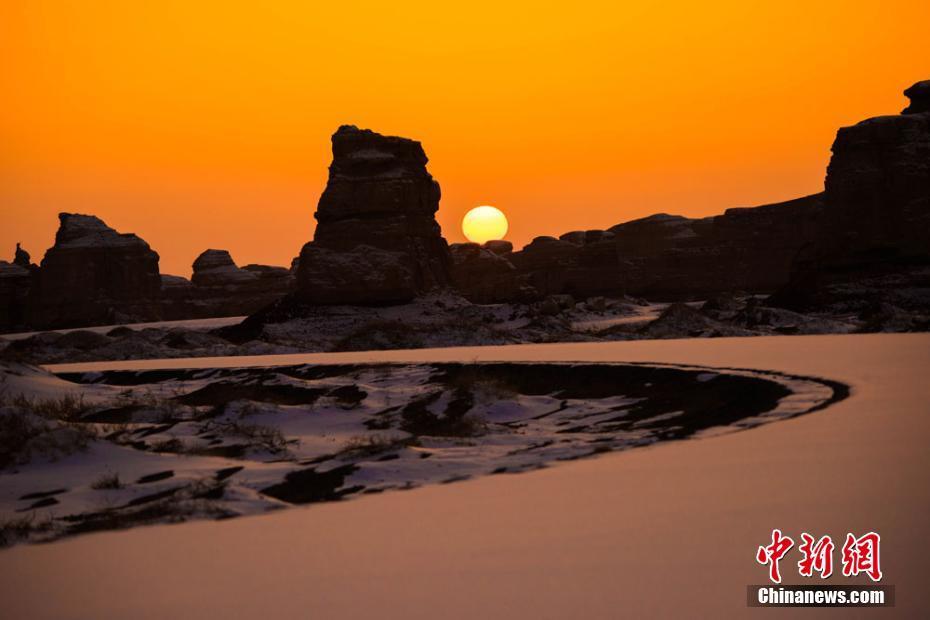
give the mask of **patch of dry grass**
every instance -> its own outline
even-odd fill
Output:
[[[0,520],[0,548],[10,546],[18,542],[28,540],[32,534],[37,533],[50,532],[53,526],[51,518],[47,518],[41,521],[37,521],[35,514],[29,514],[31,515],[4,520]]]
[[[123,485],[118,474],[119,473],[108,473],[101,476],[90,485],[93,490],[108,490],[119,489],[123,487]]]
[[[372,456],[391,451],[420,445],[419,440],[413,436],[401,437],[379,434],[361,435],[350,437],[338,454],[340,456]]]
[[[0,399],[0,469],[27,463],[36,456],[54,459],[87,449],[90,442],[98,437],[96,431],[92,426],[79,423],[80,418],[91,409],[82,398],[69,395],[56,399],[37,399],[20,395],[15,397]]]
[[[58,398],[50,399],[44,399],[34,398],[21,394],[9,399],[9,406],[21,409],[50,420],[56,420],[66,422],[79,422],[82,416],[90,412],[94,408],[85,402],[83,395],[76,395],[69,393]]]

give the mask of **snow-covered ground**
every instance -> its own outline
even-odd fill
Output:
[[[246,356],[311,352],[356,351],[525,344],[530,343],[617,341],[629,340],[843,333],[927,331],[930,317],[887,305],[874,311],[844,309],[840,312],[804,314],[768,306],[761,296],[721,295],[705,301],[665,304],[624,297],[613,299],[598,296],[579,301],[567,295],[556,295],[533,303],[479,305],[447,292],[426,295],[408,304],[375,307],[319,306],[304,309],[302,316],[276,322],[254,318],[239,325],[239,317],[182,322],[144,324],[126,327],[14,335],[12,339],[0,337],[0,359],[38,364],[54,364],[113,360]]]
[[[658,318],[662,312],[668,305],[665,302],[632,307],[633,313],[628,315],[586,318],[574,321],[571,325],[573,329],[584,332],[596,332],[619,325],[633,326],[638,325],[643,325]],[[700,303],[688,304],[697,307]]]
[[[135,331],[140,331],[146,329],[165,329],[180,328],[192,330],[206,330],[235,324],[240,322],[246,317],[242,316],[226,317],[138,323],[111,325],[57,330],[48,330],[53,333],[64,334],[80,331],[88,331],[99,334],[105,334],[118,327],[125,327]],[[0,340],[6,340],[10,341],[23,340],[44,332],[20,332],[18,333],[0,334]]]
[[[559,462],[671,440],[732,432],[803,414],[845,397],[845,388],[814,379],[763,372],[663,365],[516,363],[478,364],[429,364],[281,365],[288,355],[225,359],[206,369],[108,370],[99,362],[84,370],[52,376],[32,367],[5,364],[0,381],[7,405],[0,412],[1,440],[15,450],[0,467],[0,530],[7,543],[48,541],[71,534],[158,522],[250,515],[294,505],[464,480],[480,475],[524,472]],[[17,416],[25,416],[37,427],[5,440]],[[220,363],[234,360],[253,367],[222,368]],[[160,367],[151,359],[136,366]]]
[[[745,585],[765,581],[765,568],[754,562],[755,551],[777,527],[796,536],[805,531],[842,538],[847,531],[882,533],[884,583],[897,586],[897,607],[889,615],[919,618],[924,611],[928,543],[922,527],[930,507],[930,421],[926,377],[930,362],[930,336],[923,334],[781,337],[520,346],[319,355],[313,363],[490,361],[630,362],[723,368],[747,368],[831,379],[852,385],[852,396],[816,413],[742,432],[695,441],[676,441],[511,476],[482,476],[461,484],[425,486],[412,492],[383,494],[243,519],[208,521],[78,537],[51,545],[19,546],[0,553],[0,594],[11,617],[201,617],[218,615],[296,617],[491,617],[738,617],[768,614],[745,606]],[[865,617],[870,610],[843,610],[842,617]],[[862,583],[834,574],[831,583]],[[786,570],[788,582],[798,582],[796,571]]]

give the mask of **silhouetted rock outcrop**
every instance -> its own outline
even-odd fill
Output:
[[[750,208],[733,208],[718,216],[696,219],[673,215],[659,214],[616,225],[609,230],[574,231],[558,237],[538,237],[520,251],[501,254],[514,268],[513,272],[497,269],[493,287],[479,288],[484,278],[490,278],[487,267],[479,269],[477,250],[455,250],[455,282],[465,296],[474,301],[515,301],[510,295],[519,289],[525,295],[527,285],[540,297],[567,293],[577,298],[630,294],[657,300],[700,298],[723,292],[736,290],[770,292],[788,281],[793,260],[804,245],[810,243],[822,211],[822,196],[818,194],[782,203]],[[500,279],[511,277],[509,285]]]
[[[861,309],[863,304],[883,303],[887,294],[899,298],[895,303],[930,305],[930,296],[920,290],[930,290],[930,107],[930,81],[917,83],[906,91],[913,101],[902,115],[875,117],[838,131],[825,183],[824,212],[813,241],[795,263],[790,284],[773,297],[772,303],[795,309],[810,309],[838,303],[850,303],[850,309]],[[914,289],[916,298],[909,300],[902,297],[906,289]]]
[[[590,236],[582,231],[564,235],[559,239],[547,236],[537,237],[520,251],[507,256],[516,267],[521,276],[525,276],[529,284],[542,296],[565,293],[581,298],[593,295],[620,293],[619,272],[616,247],[611,235],[598,230],[599,235]]]
[[[208,249],[199,255],[195,260],[192,266],[193,270],[191,282],[199,286],[224,286],[254,280],[256,275],[238,267],[227,250]]]
[[[294,289],[295,279],[289,268],[261,265],[249,265],[239,268],[227,250],[210,249],[203,252],[193,263],[193,274],[191,280],[176,276],[162,275],[162,285],[164,309],[163,315],[169,319],[200,318],[243,315],[252,313],[282,298]]]
[[[930,112],[930,80],[925,80],[916,83],[904,91],[904,94],[911,100],[909,106],[902,111],[902,115],[911,114],[920,114]]]
[[[302,302],[317,304],[360,304],[397,303],[411,300],[417,293],[449,285],[450,255],[435,218],[440,198],[440,186],[426,170],[427,158],[420,143],[409,139],[385,136],[351,126],[342,126],[332,137],[333,159],[326,188],[321,196],[315,216],[318,222],[314,239],[301,250],[297,269],[298,295]]]
[[[504,240],[492,240],[487,242],[482,246],[486,249],[498,255],[507,255],[513,251],[513,245],[511,242]]]
[[[540,236],[518,252],[507,241],[447,246],[435,219],[440,197],[439,186],[426,169],[427,158],[419,142],[343,125],[332,137],[333,161],[315,216],[318,224],[313,241],[305,245],[290,269],[253,265],[239,268],[225,250],[207,250],[195,260],[192,280],[158,274],[158,257],[140,237],[116,232],[94,216],[62,214],[56,241],[38,268],[31,264],[28,253],[18,247],[14,263],[0,262],[0,329],[61,327],[164,318],[199,318],[256,312],[241,326],[227,330],[233,339],[259,338],[266,324],[307,317],[323,305],[379,305],[407,303],[425,292],[452,286],[473,303],[534,302],[539,315],[557,319],[580,300],[629,294],[657,301],[705,299],[739,290],[742,295],[715,298],[701,310],[675,305],[651,328],[656,334],[738,334],[722,327],[756,330],[761,325],[775,333],[813,333],[826,327],[804,320],[795,309],[857,314],[868,330],[923,329],[930,314],[930,80],[906,89],[912,103],[899,115],[881,116],[838,130],[823,193],[760,207],[729,209],[720,215],[695,219],[661,213],[600,230],[570,231],[558,237]],[[764,306],[748,295],[777,291]]]
[[[59,217],[60,223],[54,246],[47,251],[36,274],[30,295],[29,322],[32,327],[49,328],[101,324],[116,322],[155,320],[160,318],[160,302],[161,286],[158,267],[159,256],[139,237],[130,233],[119,233],[95,216],[61,213]]]
[[[31,264],[29,254],[17,244],[14,263],[0,262],[0,332],[160,320],[175,320],[243,315],[253,313],[294,291],[296,278],[291,270],[283,267],[252,264],[239,268],[226,250],[207,250],[195,260],[192,281],[182,277],[158,273],[158,255],[137,235],[119,233],[94,216],[62,213],[55,245],[48,250],[41,266]]]
[[[13,262],[0,261],[0,332],[6,332],[27,329],[29,325],[28,320],[29,316],[28,305],[29,294],[32,284],[33,273],[39,268],[31,262],[30,254],[17,243],[15,249]]]
[[[308,244],[302,249],[298,274],[298,294],[302,300],[317,305],[350,304],[354,305],[403,303],[412,300],[421,289],[415,279],[411,263],[403,253],[390,251],[372,246],[359,246],[346,251],[336,251]]]
[[[810,241],[822,208],[821,195],[815,195],[786,202],[750,208],[732,208],[718,216],[696,219],[660,215],[612,227],[616,239],[623,289],[628,293],[655,299],[698,298],[733,290],[761,292],[771,291],[787,282],[793,260],[803,246]]]
[[[32,274],[31,270],[16,263],[0,261],[0,331],[12,331],[28,328],[28,313],[27,306]]]
[[[505,247],[512,247],[509,242],[489,242],[483,246],[475,243],[452,244],[450,248],[453,264],[451,273],[454,286],[463,296],[475,303],[492,303],[504,300],[515,301],[530,301],[538,297],[537,291],[529,285],[528,278],[520,276],[514,266],[508,259],[509,252],[504,251]]]
[[[177,275],[161,274],[161,297],[162,313],[166,320],[177,320],[210,317],[209,310],[199,303],[198,294],[192,282],[186,278]],[[228,316],[237,316],[233,312]]]
[[[34,267],[31,262],[31,255],[21,247],[20,243],[17,243],[16,246],[13,264],[14,264],[27,269]]]

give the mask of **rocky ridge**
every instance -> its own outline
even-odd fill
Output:
[[[268,326],[310,316],[323,306],[385,306],[412,303],[428,294],[460,295],[473,304],[520,304],[546,309],[540,315],[554,318],[577,301],[642,296],[654,301],[700,300],[735,292],[744,296],[773,293],[767,307],[796,312],[854,313],[864,329],[919,329],[930,306],[930,80],[906,89],[912,103],[900,114],[869,119],[838,131],[823,193],[759,207],[729,209],[720,215],[696,219],[663,213],[622,223],[605,230],[570,231],[558,237],[540,236],[518,251],[507,241],[447,246],[435,218],[440,198],[440,187],[427,170],[427,157],[420,142],[343,125],[332,137],[333,161],[315,216],[318,222],[313,240],[305,245],[290,269],[252,265],[239,268],[225,250],[208,250],[195,260],[193,279],[158,274],[158,255],[136,235],[118,233],[93,216],[63,214],[56,242],[38,267],[20,247],[13,263],[0,263],[0,329],[61,327],[164,318],[189,318],[254,313],[239,332],[227,334],[236,342],[261,337]],[[701,323],[680,308],[667,320]]]

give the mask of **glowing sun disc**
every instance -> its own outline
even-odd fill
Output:
[[[492,206],[478,206],[467,212],[462,221],[462,230],[466,238],[472,242],[482,244],[488,241],[503,239],[508,230],[508,221],[503,212]]]

